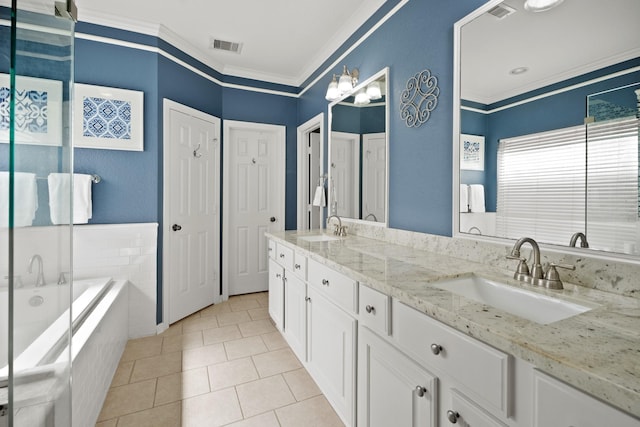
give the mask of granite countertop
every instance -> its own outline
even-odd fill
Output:
[[[640,299],[636,299],[565,283],[562,291],[548,290],[521,283],[512,278],[513,272],[466,260],[354,235],[332,241],[309,242],[299,237],[319,234],[318,231],[289,231],[266,234],[270,238],[296,247],[310,258],[384,293],[464,333],[534,365],[541,370],[640,418],[640,314]],[[590,311],[546,325],[533,322],[432,286],[436,281],[474,274],[490,279],[494,278],[520,288],[593,307]]]

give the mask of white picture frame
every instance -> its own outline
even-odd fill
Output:
[[[62,97],[62,81],[22,76],[16,76],[16,113],[14,142],[18,144],[55,146],[61,146],[63,133],[62,118],[62,110],[63,106]],[[0,73],[0,143],[9,143],[10,137],[10,75]]]
[[[73,126],[74,148],[84,148],[135,151],[144,151],[144,92],[131,90],[83,84],[74,84],[74,121]]]
[[[485,140],[484,136],[465,134],[460,134],[460,169],[465,170],[469,170],[484,171]]]

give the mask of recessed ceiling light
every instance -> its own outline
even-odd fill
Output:
[[[509,74],[516,75],[522,74],[528,71],[528,68],[526,67],[518,67],[509,71]]]
[[[526,0],[524,6],[525,10],[535,12],[543,12],[551,9],[561,4],[565,0]]]

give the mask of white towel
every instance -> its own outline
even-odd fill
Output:
[[[469,198],[468,185],[464,184],[460,184],[460,204],[459,208],[460,212],[464,212],[464,213],[468,212]]]
[[[38,197],[36,179],[36,175],[31,173],[14,172],[14,206],[13,226],[17,227],[32,226],[38,206]],[[9,172],[0,172],[0,227],[8,227],[9,211]]]
[[[69,200],[70,192],[71,178],[69,174],[59,173],[53,173],[48,176],[49,197],[49,201],[51,220],[53,224],[69,224],[69,216],[70,204]],[[84,174],[74,174],[73,209],[73,223],[78,224],[87,223],[92,216],[91,185],[93,176]]]
[[[314,197],[312,205],[314,206],[325,207],[326,205],[326,199],[325,190],[323,186],[317,186],[317,187],[315,191]]]
[[[485,212],[485,205],[484,186],[480,184],[469,185],[469,204],[471,212]]]

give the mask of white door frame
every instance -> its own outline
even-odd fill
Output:
[[[230,177],[229,175],[230,149],[228,149],[229,137],[233,128],[247,129],[261,131],[276,132],[276,155],[279,163],[276,169],[278,171],[277,182],[278,192],[280,199],[276,204],[279,208],[275,215],[282,224],[282,228],[284,231],[285,213],[286,144],[286,127],[281,125],[275,125],[259,123],[228,120],[223,120],[223,193],[222,212],[223,216],[222,253],[222,299],[226,301],[229,297],[228,270],[229,272],[228,260],[229,242],[228,237],[230,233],[229,226],[229,183]]]
[[[168,156],[171,131],[171,124],[170,115],[171,110],[176,110],[188,115],[210,122],[218,122],[218,139],[220,136],[220,119],[216,117],[163,97],[163,144],[162,148],[163,152],[163,236],[162,240],[163,244],[162,257],[162,295],[163,299],[162,308],[162,322],[157,326],[158,334],[169,327],[169,295],[170,291],[169,286],[169,263],[168,259],[171,253],[170,239],[169,238],[171,231],[171,224],[168,220],[169,215],[168,196],[168,188],[170,187],[164,184],[169,181],[169,161]],[[221,295],[216,294],[214,298],[214,303],[219,303],[222,299]],[[217,151],[219,156],[220,144],[218,144]],[[218,224],[218,236],[220,236],[220,228]]]
[[[307,181],[309,174],[308,166],[306,160],[305,151],[303,148],[306,144],[309,133],[319,128],[320,130],[320,141],[321,145],[320,154],[320,174],[322,177],[325,173],[324,168],[324,113],[320,113],[297,128],[297,229],[303,229],[307,212],[307,207],[304,199],[305,189],[309,187]]]

